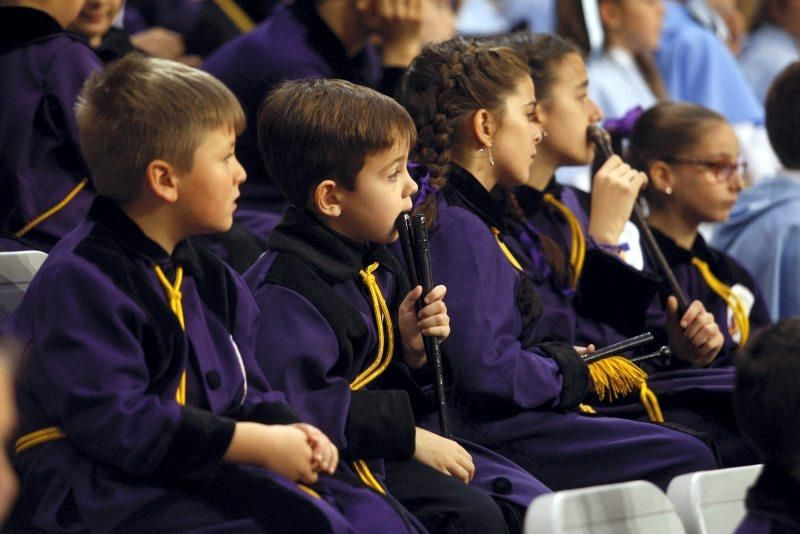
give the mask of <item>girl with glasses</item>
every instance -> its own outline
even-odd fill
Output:
[[[742,174],[745,166],[740,160],[739,144],[732,126],[720,115],[704,107],[688,103],[662,102],[645,112],[636,122],[629,139],[628,159],[631,164],[646,170],[651,179],[644,193],[650,209],[648,222],[664,254],[688,298],[700,300],[721,327],[724,338],[722,350],[713,360],[701,359],[691,362],[694,367],[728,366],[737,349],[745,344],[753,330],[770,322],[766,304],[752,276],[731,257],[708,246],[697,230],[703,222],[718,223],[727,219],[744,185]],[[653,305],[650,311],[656,318],[660,313],[661,306]]]

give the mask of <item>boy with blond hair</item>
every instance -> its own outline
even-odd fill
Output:
[[[407,523],[383,498],[347,480],[328,477],[338,466],[338,450],[317,428],[301,422],[279,392],[272,391],[254,361],[252,341],[258,312],[246,287],[222,261],[187,240],[190,236],[229,229],[245,173],[234,155],[236,136],[244,127],[244,114],[232,93],[210,75],[174,62],[128,55],[85,84],[77,109],[80,140],[99,194],[86,219],[52,250],[10,321],[11,332],[26,346],[18,381],[19,427],[16,454],[22,490],[15,524],[46,531],[175,531],[196,530],[349,532],[377,522],[392,530],[403,530]]]

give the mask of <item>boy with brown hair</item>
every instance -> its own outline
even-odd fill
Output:
[[[260,110],[258,125],[259,144],[268,174],[273,176],[290,205],[269,237],[268,250],[244,276],[262,311],[257,338],[258,360],[267,376],[301,413],[328,434],[357,472],[377,490],[391,493],[432,532],[485,532],[520,531],[525,508],[534,497],[549,490],[514,464],[485,449],[466,442],[447,439],[416,424],[432,415],[421,387],[430,378],[421,335],[446,337],[450,330],[442,285],[430,290],[419,313],[414,308],[423,288],[410,288],[401,266],[385,246],[396,240],[395,220],[412,206],[411,196],[418,188],[407,172],[408,152],[417,132],[407,112],[395,101],[375,91],[345,81],[320,79],[286,82],[270,93]]]
[[[245,173],[234,155],[236,136],[244,128],[244,115],[234,95],[210,75],[175,62],[131,56],[122,59],[85,84],[77,110],[80,139],[99,194],[86,220],[57,244],[38,273],[10,321],[11,332],[27,347],[17,384],[21,436],[16,442],[17,464],[23,484],[15,524],[47,531],[170,531],[204,529],[347,532],[360,529],[365,515],[394,529],[406,529],[406,522],[385,500],[349,481],[325,477],[338,465],[338,450],[317,428],[303,423],[260,374],[252,352],[257,309],[242,281],[216,257],[186,240],[193,235],[228,230]]]

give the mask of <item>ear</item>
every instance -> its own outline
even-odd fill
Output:
[[[468,123],[469,132],[468,138],[475,139],[476,149],[492,146],[492,140],[497,130],[497,124],[494,115],[486,109],[480,109],[473,113],[471,120]]]
[[[600,0],[598,5],[601,22],[605,29],[610,32],[617,31],[620,29],[622,22],[621,9],[619,5],[616,1],[604,0]]]
[[[654,189],[665,195],[668,188],[671,190],[675,188],[675,177],[669,165],[663,161],[657,160],[650,165],[648,172],[649,179]]]
[[[148,189],[158,198],[169,203],[173,203],[177,201],[178,197],[178,179],[175,170],[171,164],[162,160],[153,160],[148,165],[146,171],[146,184]]]
[[[313,199],[314,207],[319,215],[330,217],[337,217],[341,215],[343,195],[341,193],[341,189],[335,181],[330,179],[326,179],[319,183],[314,191]]]

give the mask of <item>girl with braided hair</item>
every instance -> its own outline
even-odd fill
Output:
[[[565,343],[533,343],[541,303],[510,245],[514,246],[503,221],[503,207],[492,190],[524,184],[541,137],[535,92],[526,62],[512,50],[460,37],[424,48],[402,80],[397,98],[408,109],[420,133],[411,158],[429,167],[435,190],[417,208],[429,214],[432,268],[438,280],[448,286],[448,308],[453,331],[443,347],[452,372],[451,415],[454,432],[506,455],[551,488],[562,489],[637,479],[648,479],[663,488],[677,474],[716,467],[715,459],[704,443],[693,436],[660,426],[612,418],[587,417],[574,412],[589,390],[589,370],[574,347]]]

